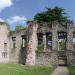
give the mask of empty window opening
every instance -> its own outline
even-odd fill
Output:
[[[38,33],[37,35],[38,39],[38,50],[43,50],[44,49],[43,38],[43,34],[42,33]]]
[[[12,37],[13,44],[13,48],[16,48],[16,37]]]
[[[2,58],[7,58],[7,52],[2,52]]]
[[[75,31],[73,34],[73,42],[72,40],[73,44],[73,48],[75,49]]]
[[[7,43],[4,43],[4,51],[7,51]]]
[[[48,33],[46,33],[47,42],[46,46],[47,44],[47,48],[52,48],[52,33],[50,32]]]
[[[67,34],[66,32],[58,32],[58,45],[59,45],[58,49],[59,51],[63,51],[66,50],[66,46]]]
[[[25,38],[27,38],[26,35],[22,35],[22,47],[25,47],[26,45],[26,43],[27,39]]]

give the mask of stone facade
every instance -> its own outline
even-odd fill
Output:
[[[61,26],[58,22],[53,22],[52,24],[52,28],[46,27],[47,26],[40,28],[38,28],[38,24],[35,22],[30,22],[29,24],[28,22],[28,27],[27,27],[24,29],[23,29],[16,31],[10,31],[10,30],[9,26],[5,23],[0,24],[0,63],[17,63],[29,65],[41,65],[54,66],[52,65],[56,66],[60,64],[59,60],[63,62],[60,62],[62,63],[66,61],[67,61],[67,65],[75,65],[75,49],[73,43],[73,33],[75,33],[75,28],[73,22],[69,22],[66,27]],[[67,33],[66,42],[65,46],[66,46],[65,50],[63,51],[59,51],[59,38],[58,33],[61,32],[65,32]],[[39,42],[37,34],[40,34],[38,33],[42,33],[42,40],[41,40],[43,44],[44,45],[40,47],[42,48],[44,46],[43,50],[38,49],[38,44]],[[66,58],[66,60],[60,60],[59,58],[61,57],[63,59],[64,59],[65,56]],[[50,35],[48,34],[51,33]]]
[[[9,31],[10,33],[8,26],[5,24],[2,25],[1,23],[0,28],[0,60],[1,58],[0,62],[2,63],[10,61],[9,60],[9,50],[10,52],[9,46],[10,48],[9,43]]]

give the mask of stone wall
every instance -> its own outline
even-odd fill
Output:
[[[69,22],[71,23],[68,23],[67,28],[67,40],[66,44],[67,52],[66,53],[67,57],[67,61],[68,65],[75,65],[75,51],[73,47],[73,38],[74,26],[73,22]]]
[[[21,29],[23,30],[10,32],[10,57],[9,55],[10,59],[10,63],[20,63],[24,64],[25,62],[24,63],[24,58],[23,57],[25,56],[25,52],[26,48],[23,49],[22,44],[22,36],[25,35],[26,30],[25,29]],[[13,47],[13,42],[14,42],[12,38],[15,37],[15,47]]]
[[[27,53],[26,64],[29,65],[35,65],[35,59],[36,61],[35,57],[36,59],[36,53],[35,52],[37,49],[37,24],[32,22],[30,23],[29,24],[29,25],[27,33],[28,38],[28,42],[27,45],[28,43],[27,49]]]
[[[36,52],[36,65],[40,65],[49,66],[57,66],[58,64],[58,58],[56,53],[52,52]]]
[[[40,31],[42,34],[43,32],[43,38],[44,50],[42,52],[38,52],[37,48],[38,44],[37,46],[38,41],[37,38],[37,33],[39,33],[39,31],[37,31],[38,25],[36,23],[32,22],[31,22],[28,27],[27,29],[23,29],[18,31],[13,31],[11,32],[6,24],[0,25],[0,63],[9,63],[7,62],[14,63],[18,63],[30,65],[42,65],[53,66],[57,66],[58,64],[58,46],[59,48],[58,41],[58,32],[63,31],[64,33],[64,30],[67,34],[66,50],[65,50],[67,58],[67,64],[70,65],[75,65],[75,50],[74,50],[72,41],[73,39],[73,32],[75,32],[74,24],[70,22],[67,27],[68,28],[65,28],[61,26],[56,22],[55,21],[52,25],[52,29],[51,27],[49,31],[49,27],[48,29],[43,27]],[[52,33],[52,47],[51,49],[47,49],[47,42],[46,33],[47,33],[50,32]],[[7,52],[7,56],[8,57],[4,58],[5,54],[4,55],[1,53],[6,52]],[[25,40],[21,37],[24,35],[26,36],[26,40]],[[5,51],[5,47],[7,43],[7,48],[6,48],[7,50]],[[15,48],[13,47],[14,45],[14,41],[15,43]]]
[[[56,50],[54,51],[58,50],[58,23],[56,22],[54,22],[52,26],[52,50]]]
[[[2,23],[1,25],[0,23],[0,63],[8,63],[9,61],[9,49],[10,51],[9,46],[10,48],[9,39],[9,30],[10,32],[9,27],[6,23]]]

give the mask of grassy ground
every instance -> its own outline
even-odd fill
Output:
[[[75,75],[75,67],[70,67],[68,68],[69,70],[70,75]]]
[[[17,64],[0,64],[0,75],[50,75],[54,69],[55,68],[46,67],[42,66],[38,67],[36,66],[32,67],[34,66],[30,67],[32,66],[28,66]]]

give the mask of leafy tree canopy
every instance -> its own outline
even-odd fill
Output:
[[[15,29],[16,31],[24,28],[22,25],[16,25]]]
[[[43,12],[37,13],[34,17],[34,21],[38,21],[36,22],[42,25],[44,24],[42,23],[49,23],[49,25],[52,25],[52,22],[55,21],[59,22],[61,25],[66,25],[66,24],[68,21],[68,16],[66,16],[66,13],[65,13],[63,8],[59,7],[55,6],[57,7],[51,8],[47,8],[47,10]]]

